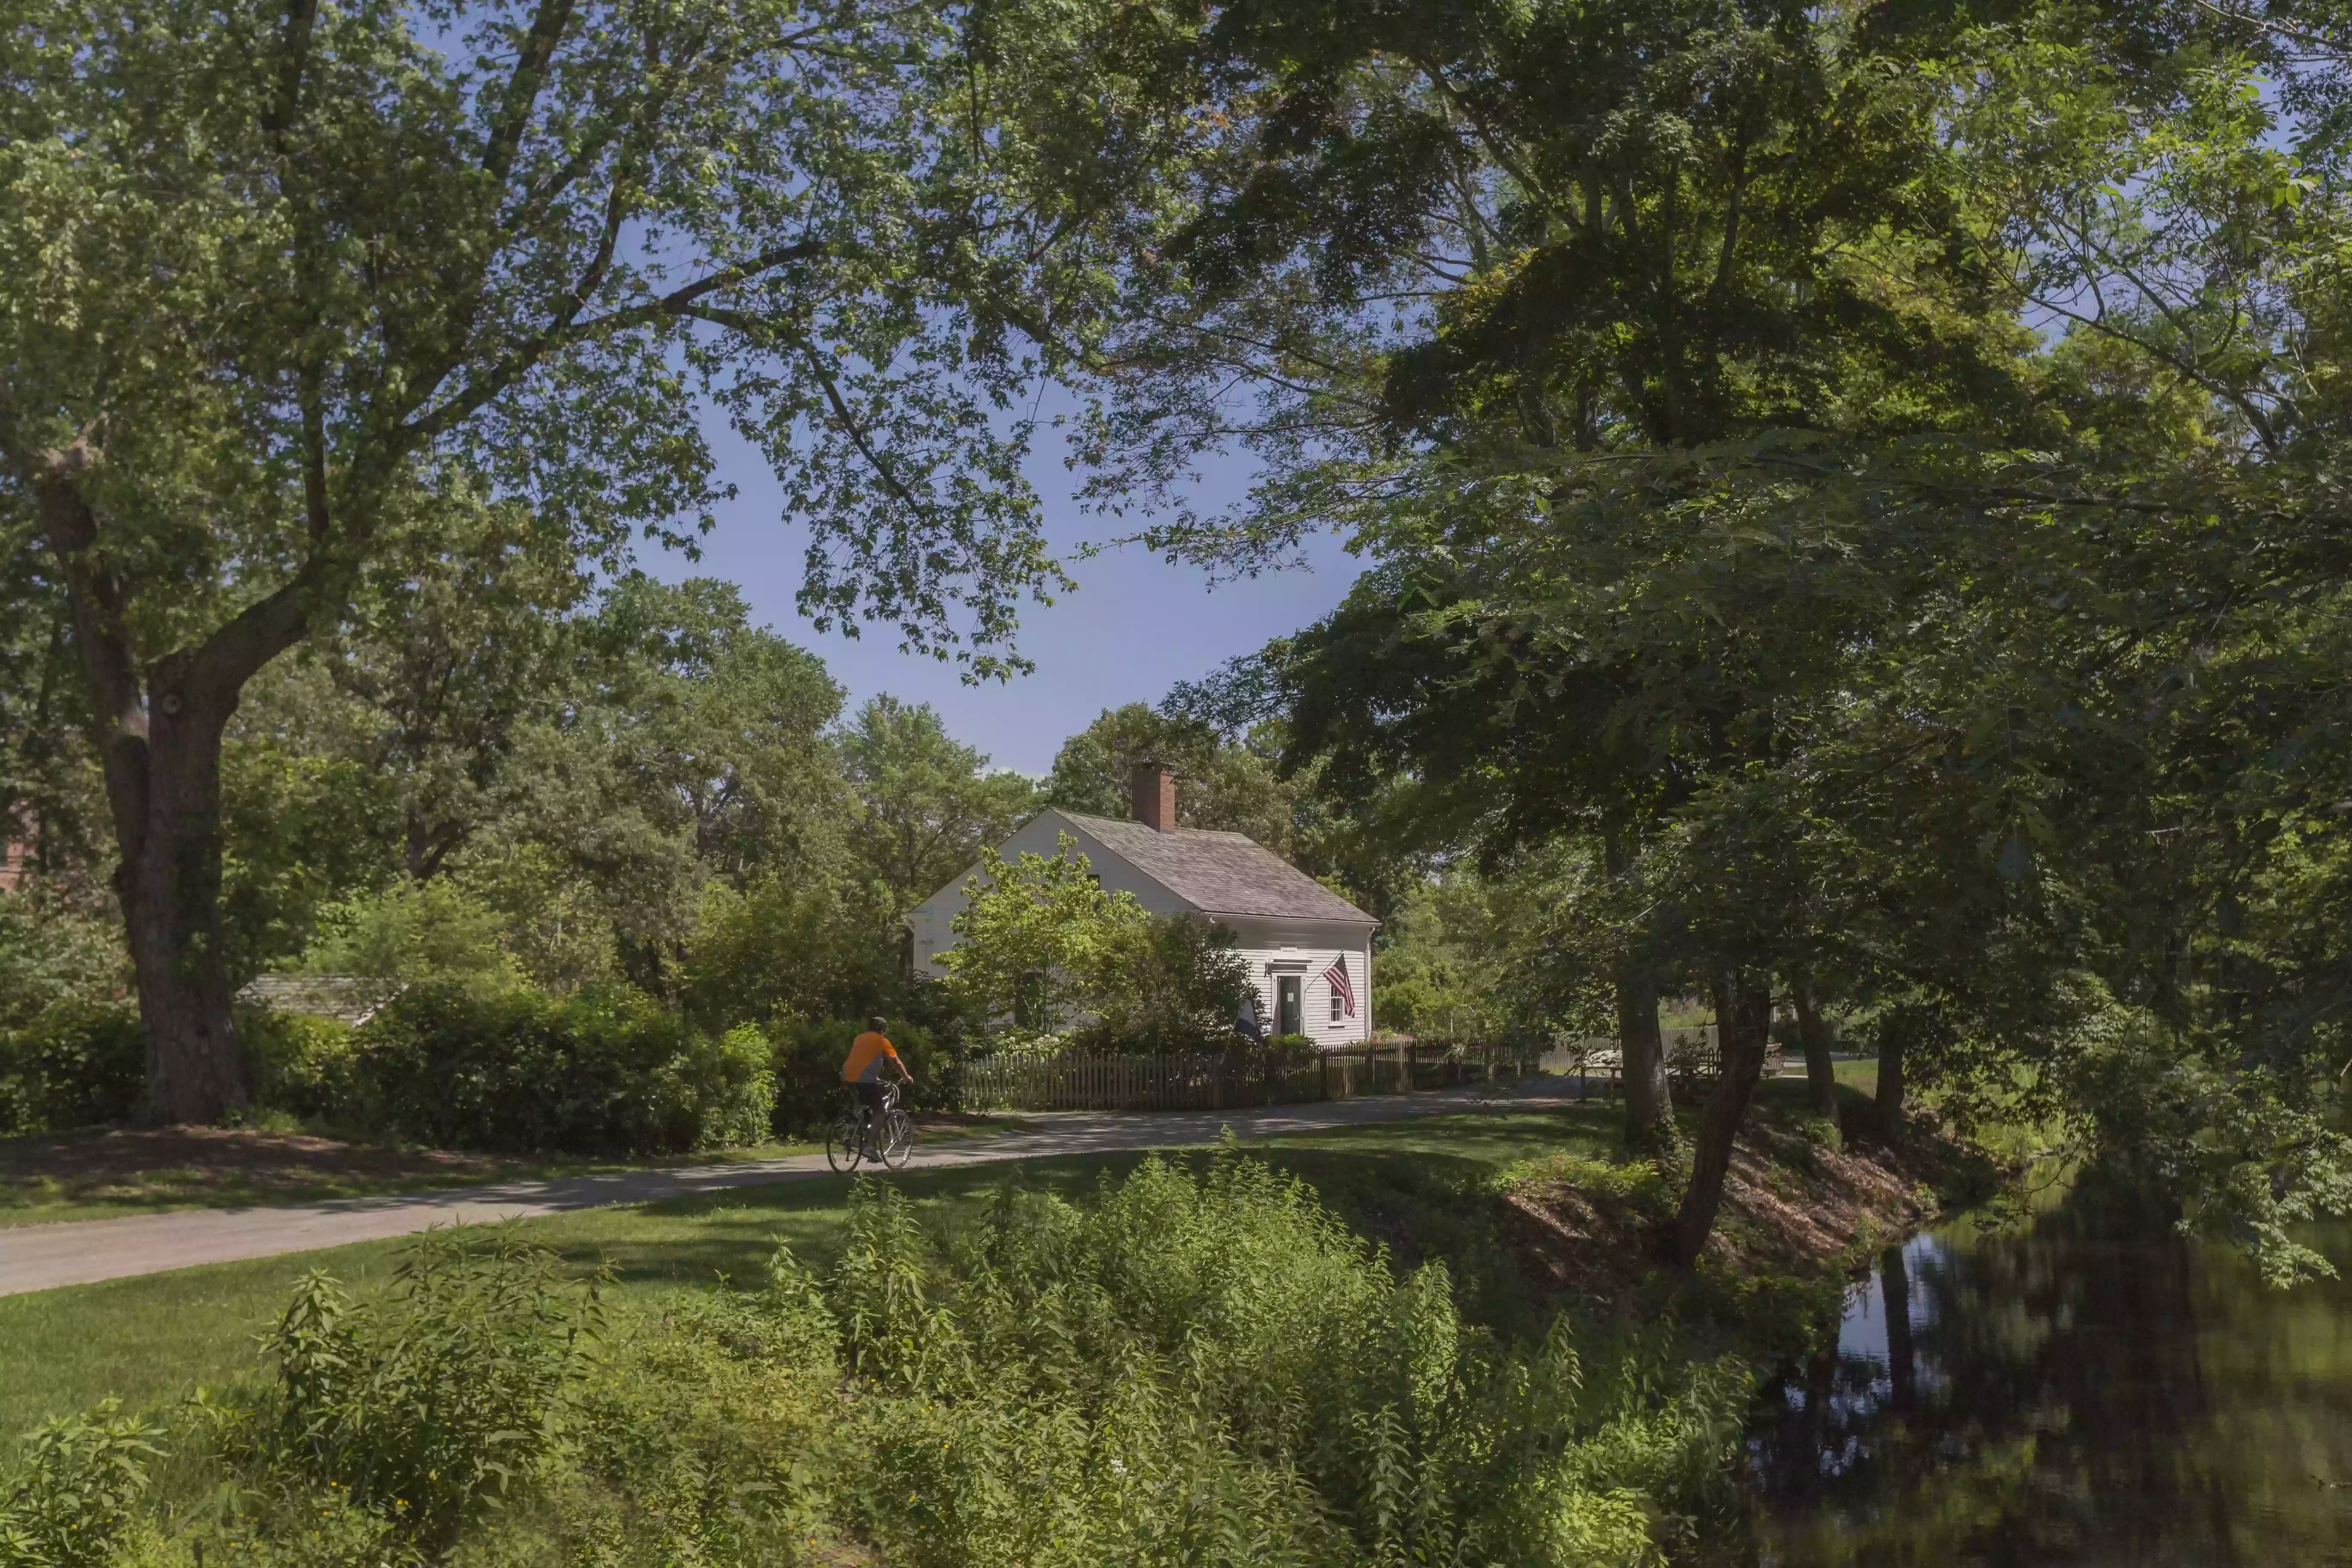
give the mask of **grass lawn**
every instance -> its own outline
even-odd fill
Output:
[[[198,1383],[217,1384],[257,1365],[252,1339],[269,1322],[300,1274],[320,1268],[362,1289],[383,1284],[403,1244],[395,1239],[0,1299],[0,1444],[47,1415],[79,1409],[111,1394],[135,1408],[165,1404]],[[1333,1207],[1408,1264],[1440,1256],[1472,1287],[1474,1314],[1507,1324],[1524,1310],[1500,1239],[1471,1198],[1505,1165],[1563,1150],[1604,1158],[1617,1150],[1622,1108],[1597,1100],[1564,1112],[1496,1110],[1331,1129],[1249,1144],[1316,1185]],[[600,1209],[521,1223],[527,1232],[582,1268],[610,1268],[622,1306],[658,1308],[665,1296],[728,1279],[755,1281],[779,1237],[812,1264],[829,1264],[839,1244],[848,1179],[827,1176],[633,1207]],[[1005,1180],[1074,1194],[1147,1157],[1132,1152],[1025,1162],[1019,1165],[920,1171],[890,1177],[941,1224],[952,1225]]]
[[[354,1144],[297,1133],[234,1129],[167,1129],[152,1131],[117,1130],[0,1139],[0,1226],[90,1220],[184,1209],[292,1204],[405,1193],[509,1180],[541,1179],[612,1170],[721,1164],[819,1152],[817,1142],[782,1142],[640,1162],[513,1158]],[[950,1121],[920,1123],[926,1139],[963,1136],[995,1125],[984,1118],[960,1118]]]

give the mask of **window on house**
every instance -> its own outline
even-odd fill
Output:
[[[1334,1025],[1342,1023],[1342,999],[1337,989],[1332,988],[1328,996],[1329,1022]]]

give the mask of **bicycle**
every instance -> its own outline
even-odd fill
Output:
[[[899,1105],[899,1084],[885,1083],[882,1108],[869,1119],[863,1105],[853,1098],[828,1125],[825,1153],[831,1170],[845,1174],[855,1171],[865,1160],[877,1160],[891,1170],[904,1169],[911,1154],[914,1132],[910,1115]],[[878,1149],[873,1134],[879,1133]]]

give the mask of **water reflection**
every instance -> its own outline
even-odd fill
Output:
[[[2352,1564],[2352,1292],[2336,1284],[2272,1293],[2232,1254],[2173,1239],[2125,1239],[2065,1208],[2017,1230],[1987,1236],[1961,1225],[1885,1253],[1872,1279],[1851,1297],[1837,1347],[1767,1390],[1748,1431],[1748,1458],[1758,1501],[1739,1558],[1780,1568],[1904,1564],[2076,1565]],[[2352,1259],[2352,1227],[2317,1238],[2331,1257]]]

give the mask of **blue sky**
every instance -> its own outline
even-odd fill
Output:
[[[738,499],[721,508],[698,563],[667,552],[641,563],[659,577],[713,576],[738,584],[760,620],[823,658],[855,705],[880,691],[935,706],[955,736],[988,754],[994,765],[1034,774],[1045,772],[1063,740],[1106,708],[1138,700],[1155,704],[1176,680],[1195,678],[1323,615],[1343,596],[1360,567],[1334,537],[1312,542],[1307,568],[1210,588],[1203,574],[1129,549],[1070,565],[1080,587],[1048,607],[1025,606],[1020,645],[1037,670],[1002,685],[963,686],[956,667],[898,652],[896,628],[873,626],[857,640],[818,632],[794,611],[806,533],[782,523],[777,486],[759,453],[712,419],[709,429],[723,479],[739,487]],[[1045,501],[1049,537],[1058,552],[1114,531],[1102,520],[1084,516],[1067,497],[1072,484],[1051,431],[1042,431],[1027,472]],[[1245,492],[1252,468],[1237,458],[1205,474],[1202,497],[1219,505]]]

